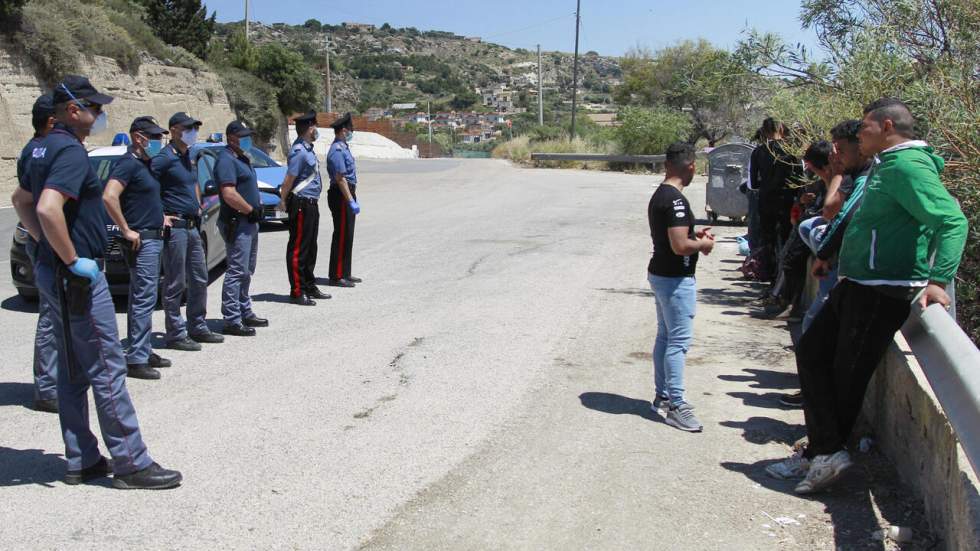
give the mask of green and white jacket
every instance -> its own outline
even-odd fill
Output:
[[[881,285],[923,287],[930,281],[948,283],[953,279],[959,265],[967,236],[968,223],[955,200],[944,187],[939,177],[945,163],[924,141],[909,141],[879,153],[868,179],[863,202],[846,229],[840,256],[840,276],[867,285]]]

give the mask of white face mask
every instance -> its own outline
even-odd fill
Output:
[[[180,139],[183,143],[189,147],[193,146],[197,141],[198,131],[195,127],[194,129],[187,129],[183,131]]]
[[[90,130],[90,135],[96,135],[102,133],[108,129],[108,119],[106,111],[101,111],[96,117],[93,125]]]

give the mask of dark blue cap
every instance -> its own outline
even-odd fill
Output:
[[[68,102],[74,100],[85,100],[98,105],[105,105],[110,103],[115,99],[111,96],[101,93],[92,85],[87,77],[76,75],[67,75],[63,81],[55,86],[52,92],[54,105]]]

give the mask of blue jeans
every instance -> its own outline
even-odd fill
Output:
[[[127,367],[118,335],[114,306],[104,274],[100,272],[96,281],[91,284],[91,296],[87,310],[80,315],[62,312],[59,287],[62,283],[56,275],[54,266],[37,261],[35,279],[42,297],[51,305],[51,320],[57,348],[57,388],[60,422],[66,449],[65,454],[69,470],[80,470],[94,465],[100,457],[98,440],[89,427],[88,390],[92,390],[102,437],[113,460],[113,473],[123,475],[147,468],[153,462],[142,439],[135,410],[126,386]],[[62,315],[68,315],[71,335],[73,358],[68,358]],[[74,380],[68,368],[68,362],[73,362],[77,375]]]
[[[166,343],[171,343],[187,338],[188,334],[207,334],[209,330],[206,321],[206,309],[208,273],[202,238],[197,229],[172,228],[168,237],[164,242],[163,264],[164,268],[163,304],[165,312]],[[181,315],[181,302],[185,289],[187,290],[187,323]]]
[[[820,280],[817,294],[803,318],[801,328],[803,334],[807,331],[826,302],[830,292],[836,284],[838,279],[838,271],[836,265],[824,278]],[[798,230],[801,237],[814,254],[818,251],[828,224],[826,220],[820,217],[815,217],[801,222]]]
[[[128,348],[126,352],[127,364],[146,364],[152,351],[150,342],[152,323],[152,316],[157,300],[161,254],[163,247],[163,241],[159,239],[147,239],[141,243],[140,249],[136,252],[134,265],[128,265],[130,274],[127,325]],[[122,246],[126,247],[132,245],[127,241],[123,241]]]
[[[665,277],[648,274],[648,280],[655,295],[658,324],[658,329],[653,351],[654,379],[656,396],[669,398],[671,404],[676,406],[684,403],[684,376],[685,360],[693,335],[693,323],[696,306],[696,281],[694,277]]]
[[[255,270],[257,259],[258,235],[258,225],[241,220],[231,240],[226,239],[227,257],[227,264],[222,291],[222,312],[224,320],[227,325],[241,325],[244,319],[253,315],[249,290],[251,278]],[[227,233],[223,224],[219,224],[223,237]]]

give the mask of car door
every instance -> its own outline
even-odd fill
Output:
[[[202,204],[202,232],[205,242],[209,271],[225,259],[226,253],[225,245],[218,226],[218,215],[220,207],[220,201],[218,195],[218,187],[213,175],[216,158],[215,154],[207,149],[202,149],[198,155],[196,166],[198,183],[201,194]]]

